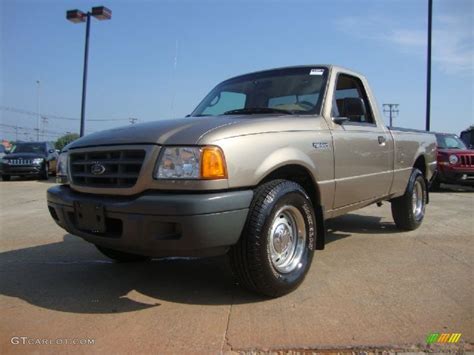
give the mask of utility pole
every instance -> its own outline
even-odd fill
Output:
[[[397,116],[398,116],[399,111],[398,108],[399,104],[387,103],[389,104],[383,104],[383,111],[384,113],[389,115],[389,122],[390,122],[389,126],[392,127],[393,125],[393,118]]]
[[[129,118],[129,120],[131,124],[136,124],[134,123],[138,121],[138,118]]]
[[[40,80],[38,80],[36,81],[37,87],[37,116],[38,114],[37,121],[37,141],[39,141],[40,127],[41,116],[40,111]]]
[[[432,12],[433,2],[432,0],[428,0],[428,33],[427,56],[427,82],[426,105],[426,131],[430,131],[430,113],[431,91],[431,58],[432,36]]]

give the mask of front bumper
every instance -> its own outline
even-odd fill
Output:
[[[0,169],[2,174],[6,175],[17,176],[38,175],[41,173],[42,169],[42,165],[15,166],[13,165],[2,164],[1,169]]]
[[[457,168],[453,169],[443,168],[438,169],[438,178],[440,182],[464,185],[474,185],[474,169],[470,168]]]
[[[148,192],[138,196],[124,197],[93,195],[74,192],[69,186],[59,185],[50,188],[47,193],[48,208],[56,223],[70,233],[81,237],[87,241],[101,246],[130,253],[157,257],[162,256],[207,256],[223,254],[233,245],[237,243],[245,223],[253,194],[252,190],[197,194],[188,194]],[[78,229],[75,216],[74,202],[93,203],[104,206],[106,231],[100,234]]]

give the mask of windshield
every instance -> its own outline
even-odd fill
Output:
[[[212,90],[197,107],[191,116],[214,116],[226,114],[266,114],[270,113],[283,114],[319,114],[327,77],[327,69],[303,67],[299,68],[279,69],[245,75],[225,81]]]
[[[45,144],[41,143],[19,143],[15,145],[14,146],[10,153],[31,153],[44,154],[46,150]]]
[[[437,138],[437,142],[438,148],[443,149],[467,149],[463,141],[456,136],[454,135],[437,135],[436,138]]]

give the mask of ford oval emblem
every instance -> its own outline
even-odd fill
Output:
[[[91,168],[91,173],[95,175],[102,175],[106,170],[105,166],[101,164],[98,162],[97,162],[93,164]]]

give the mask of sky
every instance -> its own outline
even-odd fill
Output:
[[[37,112],[48,119],[41,124],[41,138],[53,140],[65,132],[78,132],[81,101],[85,24],[72,24],[65,19],[66,10],[78,8],[85,12],[93,6],[104,5],[112,10],[112,21],[100,21],[92,18],[87,92],[86,133],[128,124],[130,117],[142,122],[186,116],[216,84],[230,77],[249,72],[283,66],[309,64],[337,64],[358,71],[367,77],[380,107],[384,103],[399,103],[399,115],[394,120],[395,126],[419,129],[425,128],[426,85],[427,0],[340,0],[324,1],[294,0],[278,1],[262,0],[138,1],[0,0],[0,138],[36,140]],[[474,77],[474,0],[434,0],[431,130],[458,133],[473,123]]]

